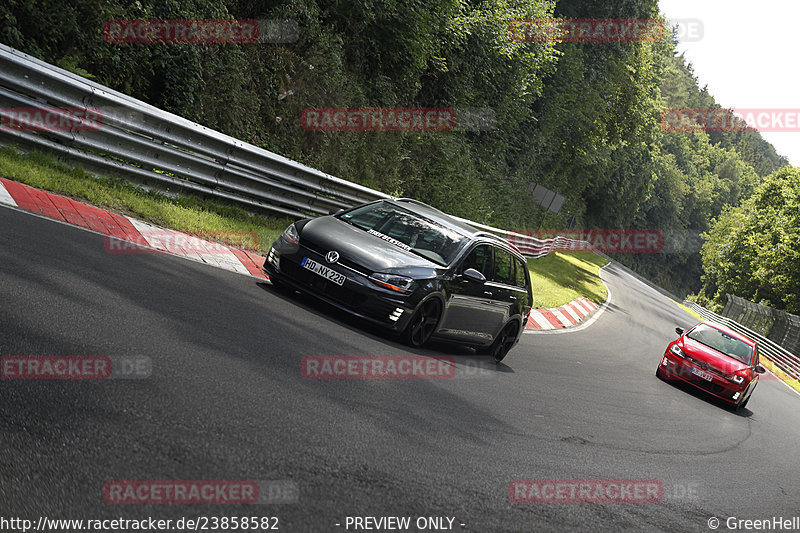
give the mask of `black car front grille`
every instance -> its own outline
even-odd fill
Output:
[[[280,268],[282,272],[296,282],[310,289],[315,293],[326,297],[354,310],[358,310],[365,301],[366,296],[353,291],[344,286],[340,286],[282,257],[280,263]]]

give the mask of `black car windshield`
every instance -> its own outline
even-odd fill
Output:
[[[708,346],[733,358],[745,364],[750,364],[753,352],[753,347],[713,327],[704,324],[700,324],[690,331],[686,336]]]
[[[392,244],[421,256],[443,266],[449,265],[468,240],[466,236],[426,218],[387,202],[379,202],[360,207],[340,215],[341,219]]]

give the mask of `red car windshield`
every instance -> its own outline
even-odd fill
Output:
[[[751,364],[753,352],[753,347],[748,344],[725,333],[711,326],[704,324],[700,324],[691,330],[686,336],[687,337],[710,347],[739,361],[746,364]]]

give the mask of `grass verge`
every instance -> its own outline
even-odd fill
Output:
[[[778,378],[797,391],[800,392],[800,382],[786,374],[762,353],[761,354],[759,360],[760,364],[766,368]]]
[[[147,191],[120,180],[95,176],[78,167],[73,167],[57,161],[50,155],[37,152],[22,154],[11,147],[0,148],[0,176],[35,187],[49,191],[123,215],[128,215],[155,225],[199,236],[214,235],[230,235],[229,244],[236,246],[242,243],[242,235],[257,234],[256,251],[265,252],[290,222],[291,220],[250,214],[239,206],[216,200],[184,195],[172,198],[160,193]]]
[[[607,290],[599,276],[599,269],[606,264],[607,260],[591,252],[582,252],[564,253],[556,252],[542,258],[528,260],[528,266],[531,276],[534,300],[534,308],[552,308],[568,303],[579,297],[585,297],[597,304],[604,303],[608,295]]]
[[[678,306],[683,310],[694,317],[699,321],[703,321],[704,319],[696,312],[681,303],[674,300],[670,299],[671,300]]]

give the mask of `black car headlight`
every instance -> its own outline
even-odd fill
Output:
[[[674,354],[680,357],[685,358],[685,354],[677,344],[675,344],[671,346],[670,351]]]
[[[413,278],[398,275],[383,273],[375,273],[368,277],[373,282],[383,287],[402,293],[408,292],[413,288],[414,282]]]
[[[299,244],[299,234],[294,224],[294,223],[288,226],[281,235],[281,239],[282,238],[294,244]]]

